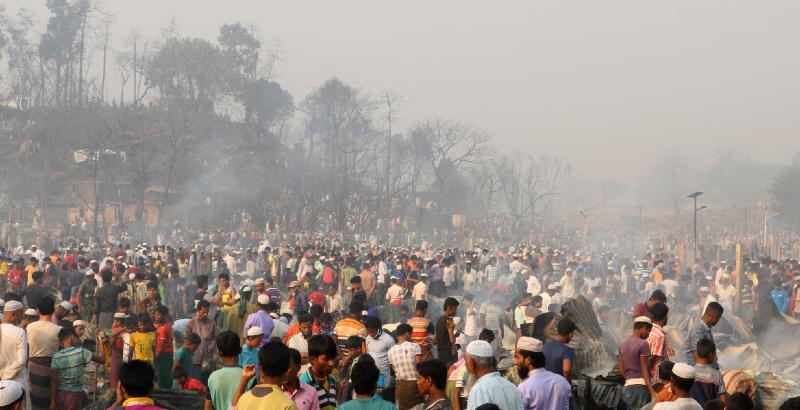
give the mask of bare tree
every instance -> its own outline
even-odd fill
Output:
[[[474,129],[470,124],[437,118],[418,122],[409,132],[416,154],[426,161],[434,177],[434,187],[440,204],[448,182],[468,166],[478,164],[487,159],[487,155],[491,152],[488,142],[489,138],[484,132]]]
[[[517,227],[525,222],[532,222],[546,211],[549,200],[557,194],[557,190],[566,175],[566,166],[557,158],[540,157],[536,159],[530,156],[524,156],[518,152],[503,156],[497,164],[498,173],[502,181],[500,190],[505,206]]]

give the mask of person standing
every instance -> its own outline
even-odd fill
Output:
[[[84,281],[77,287],[78,306],[82,319],[88,322],[94,322],[94,317],[96,282],[94,279],[94,275],[88,270],[84,276]]]
[[[641,316],[634,319],[633,333],[620,345],[618,367],[625,380],[625,386],[623,392],[623,399],[630,410],[638,410],[648,403],[656,398],[656,393],[651,383],[649,365],[651,355],[650,348],[646,340],[653,326],[651,319],[645,316]]]
[[[706,308],[700,320],[693,329],[690,330],[687,336],[683,351],[684,357],[688,364],[693,366],[695,363],[695,352],[697,344],[700,340],[706,339],[714,342],[712,327],[718,323],[724,312],[723,307],[717,302],[710,302]],[[715,359],[711,366],[718,368]]]
[[[248,330],[253,327],[259,327],[262,331],[262,337],[261,344],[262,346],[267,343],[272,334],[273,329],[276,327],[272,316],[268,313],[270,302],[269,298],[266,294],[262,294],[257,297],[257,302],[259,309],[258,311],[249,315],[244,325],[243,334],[247,334]]]
[[[407,324],[401,324],[397,326],[395,333],[398,340],[396,345],[390,348],[388,354],[389,360],[396,375],[396,383],[395,394],[397,405],[399,410],[407,410],[425,401],[417,384],[418,376],[416,365],[421,362],[421,357],[422,351],[418,344],[411,342],[412,327]]]
[[[315,388],[319,404],[320,410],[333,410],[337,408],[335,379],[331,374],[334,368],[338,353],[336,343],[330,336],[324,335],[315,335],[308,341],[310,365],[306,371],[301,373],[299,380]]]
[[[447,367],[440,360],[430,360],[416,364],[416,369],[419,375],[417,379],[417,388],[419,393],[427,398],[422,407],[426,410],[450,410],[452,408],[445,392],[447,377]]]
[[[26,329],[28,335],[29,363],[31,408],[35,410],[48,410],[51,403],[51,384],[52,380],[51,367],[53,356],[59,349],[59,332],[62,328],[51,321],[55,308],[55,300],[51,297],[44,297],[37,308],[40,317],[38,321],[30,323]]]
[[[376,365],[384,377],[385,385],[380,387],[388,388],[391,380],[391,366],[387,351],[396,344],[391,335],[383,331],[381,320],[377,317],[369,316],[365,318],[365,325],[367,334],[366,341],[366,351],[374,360]]]
[[[18,301],[11,300],[5,304],[3,309],[4,313],[4,319],[2,325],[0,325],[0,380],[13,380],[21,384],[27,393],[28,388],[28,370],[26,366],[28,359],[28,343],[25,331],[18,325],[22,320],[24,310],[24,306]]]
[[[212,365],[216,358],[217,353],[215,341],[218,334],[218,330],[214,321],[207,316],[210,309],[210,302],[202,299],[197,305],[195,316],[187,323],[186,330],[186,334],[194,333],[200,337],[200,344],[193,353],[192,358],[192,364],[195,371],[189,374],[198,375],[200,380],[206,385],[210,374],[214,370]]]
[[[557,325],[557,334],[554,339],[544,344],[543,350],[546,360],[545,368],[549,371],[561,375],[570,383],[572,378],[572,370],[574,366],[575,356],[574,352],[568,345],[574,335],[576,329],[576,325],[572,320],[564,318],[559,321]]]
[[[99,338],[101,330],[97,329],[98,338],[97,342],[98,352],[94,354],[80,345],[74,329],[67,327],[59,330],[59,340],[63,348],[54,354],[51,365],[53,370],[53,381],[51,389],[51,408],[62,410],[81,410],[83,406],[84,387],[83,378],[86,365],[93,361],[100,364],[105,364],[105,355],[103,349],[104,342]]]
[[[171,374],[173,362],[173,334],[172,327],[169,320],[169,309],[161,304],[156,310],[154,314],[156,327],[155,370],[158,380],[158,386],[163,389],[171,389],[173,379]]]
[[[437,321],[435,328],[435,340],[437,347],[438,359],[442,361],[448,367],[456,361],[457,355],[455,349],[455,327],[454,318],[456,314],[459,303],[455,298],[449,297],[443,303],[444,314]]]
[[[469,392],[467,410],[475,410],[482,404],[493,403],[503,410],[523,410],[523,405],[521,395],[510,381],[504,379],[496,369],[496,363],[492,346],[488,342],[481,340],[471,341],[467,347],[465,360],[467,371],[477,379]]]
[[[407,322],[412,328],[411,341],[418,344],[420,346],[422,353],[421,360],[428,360],[431,356],[431,344],[429,338],[431,334],[435,332],[435,328],[429,319],[426,318],[428,303],[424,300],[420,300],[416,302],[415,311],[415,315]]]
[[[239,355],[242,351],[239,337],[235,332],[229,331],[224,331],[217,336],[215,341],[217,349],[223,362],[222,367],[214,371],[208,378],[208,387],[210,399],[206,402],[206,409],[210,401],[214,409],[230,409],[234,396],[243,373],[242,368],[238,363]]]
[[[545,356],[543,352],[543,345],[540,340],[526,336],[520,338],[517,343],[515,355],[515,365],[522,382],[516,387],[522,397],[523,407],[527,410],[554,409],[569,410],[571,395],[571,387],[564,377],[551,372],[545,369]]]
[[[338,406],[340,410],[395,410],[394,404],[381,399],[379,394],[375,394],[378,388],[377,384],[380,377],[380,373],[374,362],[369,355],[362,355],[353,366],[351,374],[351,380],[354,393],[354,398]]]
[[[653,326],[647,340],[653,358],[650,362],[650,375],[654,380],[653,384],[657,384],[660,379],[658,376],[658,368],[661,363],[669,359],[672,348],[669,347],[667,339],[662,328],[667,325],[669,308],[666,305],[659,303],[650,308],[653,318]]]
[[[112,283],[112,273],[109,269],[102,272],[102,281],[105,285],[98,288],[95,294],[95,301],[96,325],[103,330],[112,328],[113,318],[118,308],[118,294],[127,291],[127,285],[116,285]]]
[[[400,314],[400,309],[404,297],[407,291],[403,287],[399,285],[399,278],[393,275],[390,279],[391,284],[386,293],[386,300],[389,310],[391,323],[395,323],[399,320]]]
[[[33,307],[38,306],[41,300],[49,295],[48,291],[43,285],[44,273],[38,270],[31,273],[32,280],[24,290],[23,293],[27,301],[27,305]]]
[[[691,397],[690,392],[694,384],[696,375],[694,368],[686,363],[677,363],[672,367],[671,378],[671,388],[677,398],[676,400],[656,403],[652,410],[702,410],[703,408],[698,402]]]
[[[280,386],[288,376],[290,364],[290,348],[278,341],[265,344],[259,352],[260,374],[256,386],[252,389],[245,392],[247,386],[256,373],[255,365],[248,365],[243,369],[239,386],[231,404],[238,410],[258,410],[263,409],[288,410],[297,410],[295,403],[285,395]]]

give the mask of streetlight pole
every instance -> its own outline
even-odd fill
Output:
[[[702,192],[695,192],[686,196],[692,199],[693,199],[693,245],[694,257],[697,258],[697,213],[698,209],[697,204],[697,198],[704,193]]]

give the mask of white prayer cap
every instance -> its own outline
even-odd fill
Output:
[[[251,287],[247,285],[241,288],[241,292],[247,292],[251,291]]]
[[[4,312],[13,312],[20,309],[24,308],[23,304],[21,302],[13,300],[9,300],[11,301],[6,302],[4,306]]]
[[[0,299],[0,308],[4,306],[5,305],[5,301],[2,299]]]
[[[29,308],[24,313],[25,316],[38,316],[38,314],[36,310]]]
[[[98,263],[97,260],[92,259],[90,262],[90,266],[92,264]]]
[[[466,353],[478,357],[494,357],[494,352],[492,346],[488,342],[480,340],[477,340],[470,342],[466,349]]]
[[[94,276],[94,272],[90,270],[87,270],[85,274],[85,276]]]
[[[699,289],[700,292],[709,292],[709,288],[705,286],[704,286]]]
[[[731,279],[731,275],[726,273],[721,275],[721,279]]]
[[[23,397],[24,391],[22,386],[19,382],[12,380],[4,380],[0,382],[0,406],[7,406],[15,402]]]
[[[652,321],[649,317],[645,316],[639,316],[634,319],[634,323],[646,323],[652,325]]]
[[[265,282],[264,278],[259,278],[261,277],[257,278],[256,277],[254,284],[255,282],[255,285],[263,284]]]
[[[114,314],[114,319],[124,319],[128,317],[129,316],[124,313],[120,312],[118,312]]]
[[[255,326],[248,329],[246,336],[249,337],[259,336],[263,336],[263,331],[260,326]]]
[[[694,367],[685,363],[675,363],[672,369],[672,373],[676,376],[682,379],[695,379],[696,374]]]
[[[257,298],[257,303],[261,305],[264,305],[268,304],[270,300],[268,295],[264,294],[260,294]]]
[[[710,275],[708,275],[704,278],[708,281],[709,281],[713,279]]]
[[[552,283],[548,285],[548,290],[557,290],[558,288],[559,287],[555,284]]]
[[[531,337],[520,337],[517,343],[517,349],[532,352],[541,352],[543,345],[542,341]]]
[[[136,274],[134,273],[130,273],[128,276],[129,280],[135,280],[136,276]]]
[[[64,309],[68,311],[71,311],[73,306],[72,305],[70,302],[66,301],[62,301],[60,304],[60,306]]]
[[[76,320],[73,322],[73,326],[75,327],[82,326],[86,326],[86,322],[85,322],[81,320]]]

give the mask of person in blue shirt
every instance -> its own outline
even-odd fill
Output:
[[[782,281],[779,276],[773,276],[772,280],[772,284],[774,289],[769,293],[778,309],[782,314],[786,314],[788,305],[789,294],[783,287]]]
[[[245,336],[245,342],[242,346],[242,351],[239,355],[238,360],[238,365],[243,368],[247,365],[255,365],[256,372],[256,376],[249,381],[248,385],[248,389],[255,385],[255,383],[258,379],[259,369],[259,361],[258,356],[262,338],[263,332],[261,328],[257,326],[249,328]]]

